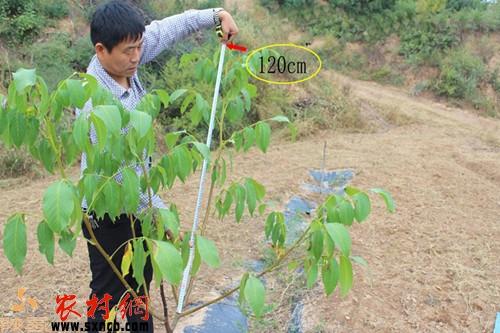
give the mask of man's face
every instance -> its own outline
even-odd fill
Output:
[[[125,40],[116,45],[109,53],[102,43],[97,43],[95,47],[96,53],[104,69],[116,80],[130,77],[134,75],[138,67],[142,49],[143,39],[142,37],[136,40],[128,39]]]

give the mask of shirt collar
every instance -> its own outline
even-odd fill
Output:
[[[137,72],[130,78],[130,87],[129,90],[118,84],[115,79],[113,79],[103,67],[96,55],[94,55],[89,66],[89,71],[95,72],[95,73],[101,81],[101,83],[107,87],[115,96],[120,98],[129,93],[130,89],[133,89],[134,85],[140,90],[142,89],[138,81]]]

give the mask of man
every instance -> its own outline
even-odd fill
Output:
[[[129,110],[134,109],[140,100],[146,93],[137,76],[138,66],[152,60],[163,51],[189,35],[201,29],[213,28],[220,24],[224,35],[221,42],[227,42],[230,37],[238,34],[238,29],[231,15],[221,8],[201,10],[192,10],[157,21],[145,26],[144,19],[137,9],[127,2],[113,0],[98,7],[93,15],[91,25],[91,38],[96,53],[90,62],[87,72],[95,77],[101,86],[108,90]],[[90,284],[91,291],[90,299],[101,300],[107,294],[111,295],[109,309],[116,305],[126,290],[95,246],[88,242],[88,247],[92,277]],[[131,223],[127,215],[123,214],[113,222],[106,214],[103,219],[93,220],[92,226],[95,236],[108,254],[114,253],[117,248],[132,237]],[[98,308],[93,317],[89,316],[88,321],[91,331],[103,322],[104,309]],[[144,272],[147,289],[152,279],[152,267],[148,257]],[[128,322],[139,328],[145,321],[141,320],[142,314],[127,316]],[[113,257],[114,264],[120,269],[124,250],[123,246]],[[152,198],[153,208],[167,208],[159,196],[155,194]],[[139,212],[148,206],[148,196],[143,193],[140,197]],[[137,289],[137,284],[129,273],[125,278],[132,288]],[[150,314],[148,321],[148,331],[140,330],[134,332],[153,332],[153,322]],[[142,236],[140,223],[135,223],[135,237]],[[85,154],[82,154],[81,171],[85,170],[87,164]],[[90,239],[90,235],[84,224],[82,227],[85,238]],[[96,134],[92,129],[91,134],[92,142],[96,143]],[[83,111],[77,110],[77,112],[89,112],[91,105],[87,104]],[[84,201],[81,206],[85,211],[88,204]],[[144,288],[137,294],[145,295]],[[117,179],[122,178],[118,174]]]

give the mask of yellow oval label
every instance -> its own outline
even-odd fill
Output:
[[[250,53],[246,59],[245,66],[250,75],[257,79],[270,84],[290,84],[299,83],[311,79],[317,75],[321,69],[322,63],[320,56],[312,50],[306,47],[290,43],[284,44],[272,44],[258,48]],[[295,50],[304,50],[308,52],[308,56],[297,60],[297,56],[290,53],[286,57],[271,49],[280,47],[285,48],[295,48]],[[308,75],[307,77],[291,81],[279,81],[273,80],[268,77],[264,77],[257,75],[258,72],[270,76],[280,76],[294,74]],[[319,66],[312,74],[308,74],[310,65],[312,61],[307,60],[316,58]],[[255,58],[256,55],[261,57]]]

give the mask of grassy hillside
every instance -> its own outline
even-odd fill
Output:
[[[325,60],[326,66],[358,78],[396,85],[406,85],[413,95],[425,93],[447,99],[454,104],[476,108],[479,114],[496,117],[500,115],[499,103],[500,99],[500,4],[476,0],[332,0],[326,1],[304,0],[261,0],[262,4],[272,11],[286,17],[305,33],[305,37],[321,41],[321,54]]]

